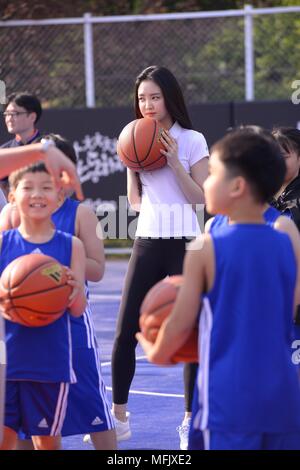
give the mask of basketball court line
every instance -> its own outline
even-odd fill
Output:
[[[90,294],[90,299],[89,299],[91,302],[99,300],[119,300],[121,299],[121,295],[119,294],[98,294],[92,293],[94,294]]]
[[[130,389],[129,393],[132,394],[144,395],[157,396],[167,397],[178,398],[184,398],[184,395],[182,394],[163,393],[159,392],[150,392],[138,390],[132,390]],[[111,364],[110,360],[109,362],[107,362],[101,363],[101,367],[106,366],[110,366]],[[139,360],[146,359],[146,356],[140,356],[136,357],[136,360]],[[105,386],[108,391],[112,391],[112,387]]]
[[[156,396],[164,397],[179,398],[184,398],[184,395],[182,394],[161,393],[159,392],[150,392],[135,390],[131,390],[130,388],[129,394],[143,395]],[[109,391],[112,391],[112,387],[107,387],[105,388]]]

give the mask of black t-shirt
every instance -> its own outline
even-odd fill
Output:
[[[282,213],[291,216],[291,217],[297,226],[300,232],[300,176],[297,176],[285,189],[277,199],[274,198],[270,203],[270,204]]]
[[[30,144],[40,140],[41,136],[41,134],[39,130],[37,130],[30,140],[24,144],[22,141],[16,140],[16,138],[10,140],[0,146],[0,148],[12,148]],[[6,178],[0,179],[1,182],[8,182],[8,177],[4,177]]]

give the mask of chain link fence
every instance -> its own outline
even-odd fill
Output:
[[[18,90],[34,92],[42,99],[44,108],[76,108],[88,106],[114,107],[131,105],[133,100],[133,86],[136,75],[144,68],[151,64],[163,65],[171,69],[181,83],[188,104],[197,104],[205,102],[220,102],[255,98],[261,100],[289,99],[292,92],[291,83],[299,77],[300,65],[300,7],[251,10],[250,14],[242,10],[218,12],[157,15],[151,17],[125,17],[81,18],[61,20],[14,21],[0,22],[0,80],[5,81],[7,93]],[[250,36],[245,33],[245,23],[250,19]],[[245,90],[253,82],[253,88],[248,97]],[[85,35],[87,25],[90,30],[90,36]]]

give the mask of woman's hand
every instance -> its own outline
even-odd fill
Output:
[[[160,137],[160,140],[164,146],[166,150],[161,150],[161,153],[167,158],[167,162],[169,166],[173,169],[179,168],[177,167],[181,165],[181,164],[178,157],[178,145],[176,141],[170,134],[167,130],[163,130]]]

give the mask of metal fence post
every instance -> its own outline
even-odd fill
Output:
[[[84,18],[84,49],[85,71],[85,80],[86,102],[86,106],[89,108],[95,107],[95,91],[94,68],[93,36],[92,23],[90,22],[91,14],[86,12],[83,16]]]
[[[253,34],[253,7],[250,5],[245,5],[244,10],[245,10],[244,25],[244,40],[245,62],[245,97],[246,101],[254,101],[254,57]]]

